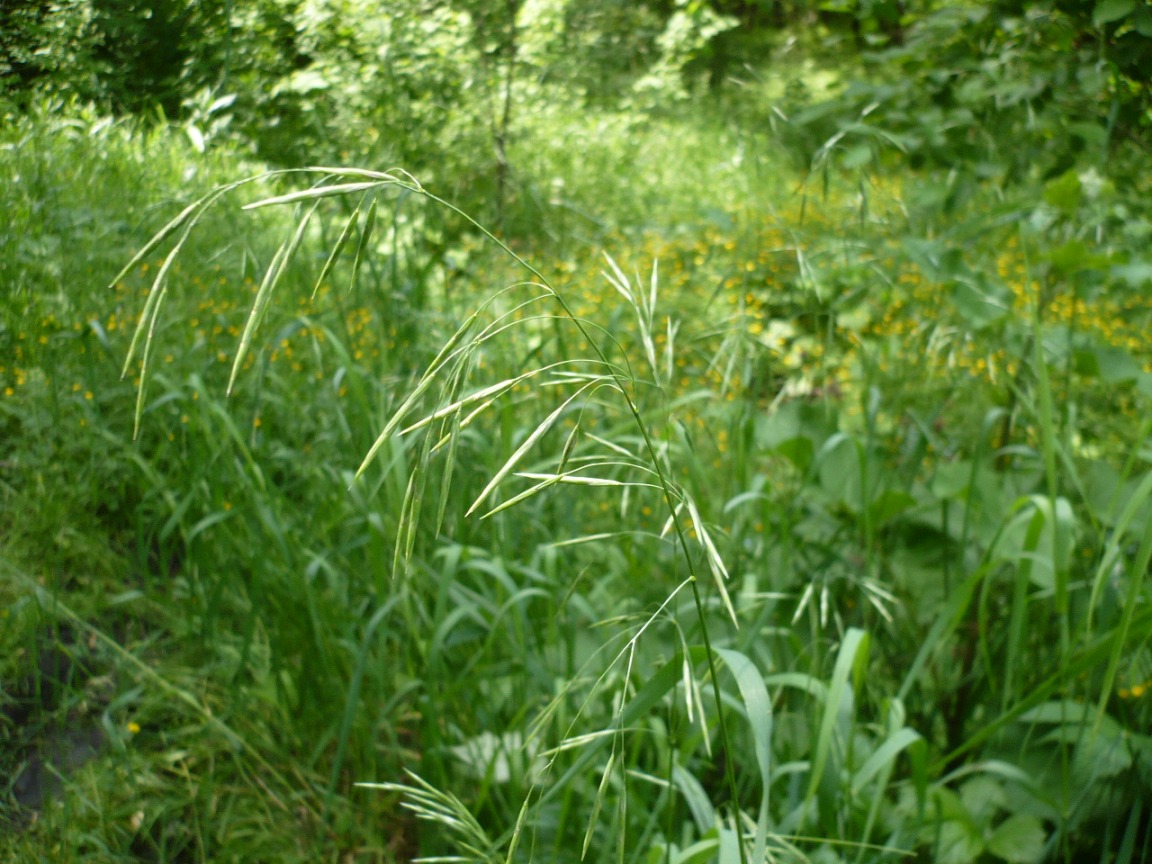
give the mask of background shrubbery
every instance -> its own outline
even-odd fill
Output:
[[[1149,140],[1152,7],[1134,0],[1011,3],[441,2],[150,3],[7,3],[0,13],[0,213],[0,617],[0,857],[33,861],[477,860],[830,861],[1147,860],[1152,799],[1149,406],[1152,395]]]

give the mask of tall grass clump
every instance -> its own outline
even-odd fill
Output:
[[[652,422],[665,425],[654,340],[658,283],[654,270],[650,286],[633,285],[614,264],[610,280],[635,312],[648,380],[637,377],[627,350],[612,333],[578,316],[545,277],[479,225],[474,225],[535,278],[492,295],[467,316],[398,405],[353,476],[362,482],[383,463],[403,459],[411,466],[392,534],[391,584],[397,588],[417,580],[425,560],[437,557],[435,539],[447,525],[475,515],[493,523],[502,549],[508,521],[493,518],[553,487],[582,486],[616,491],[649,514],[661,503],[666,515],[639,531],[559,538],[559,543],[593,543],[637,533],[636,542],[656,550],[671,545],[679,554],[659,553],[677,584],[651,615],[638,609],[625,616],[627,638],[612,636],[604,647],[611,656],[587,696],[566,685],[536,720],[537,730],[514,749],[540,752],[543,730],[565,702],[590,699],[604,689],[616,690],[614,722],[603,730],[566,737],[557,748],[539,754],[545,773],[574,777],[574,767],[598,759],[597,750],[610,751],[591,808],[596,814],[614,783],[627,784],[625,715],[638,713],[629,693],[637,676],[640,637],[677,605],[681,592],[691,595],[695,621],[682,625],[702,643],[695,647],[684,637],[683,682],[688,713],[702,698],[696,666],[706,664],[717,710],[722,706],[717,655],[709,641],[708,614],[699,576],[710,575],[713,596],[735,623],[736,613],[726,587],[727,571],[690,492],[673,478],[674,439],[656,439]],[[319,288],[364,210],[363,238],[371,228],[380,191],[411,191],[454,211],[404,174],[311,168],[318,182],[309,189],[261,200],[248,206],[301,205],[306,208],[292,237],[278,250],[257,292],[233,362],[229,385],[234,383],[279,280],[321,199],[349,194],[362,196],[318,279]],[[156,278],[130,350],[127,371],[138,356],[144,385],[166,287],[163,269]],[[539,589],[510,587],[507,610],[497,611],[497,619],[513,614],[509,624],[485,621],[476,601],[455,610],[479,617],[482,627],[514,627],[518,639],[533,639],[534,623],[524,615]],[[174,236],[176,253],[202,212],[233,187],[224,187],[181,213],[136,257],[143,260],[159,244]],[[533,427],[509,429],[522,423],[514,394],[530,390],[555,396],[549,410]],[[509,330],[528,331],[534,347],[526,358],[492,348]],[[495,471],[456,478],[456,461],[478,447]],[[420,621],[408,621],[413,635],[439,654],[440,629],[456,627],[452,614],[431,633],[420,632]],[[758,701],[752,729],[764,733],[768,700],[762,684],[748,683],[748,692]],[[498,443],[482,440],[493,433],[489,418],[499,418],[500,438],[516,445],[506,457]],[[584,852],[603,830],[593,814],[581,845]],[[567,820],[545,832],[558,845],[574,829]],[[395,596],[381,602],[373,623],[404,602]],[[466,755],[486,742],[482,733],[455,746]],[[730,762],[723,767],[732,800],[737,800],[736,774]],[[512,837],[518,838],[534,796],[527,794]],[[720,748],[731,753],[728,725],[719,713]],[[761,781],[767,803],[767,740],[756,745],[764,755]],[[766,810],[759,824],[757,844],[762,850],[767,840]],[[510,545],[518,548],[557,537],[515,538]],[[646,711],[681,678],[641,702]],[[497,380],[478,387],[473,380],[480,369]],[[728,648],[729,664],[751,664],[743,655]],[[444,730],[438,730],[429,755],[443,749]],[[538,808],[567,784],[563,782],[537,799]],[[424,806],[417,813],[431,819],[448,819]],[[543,445],[562,442],[558,461]],[[625,825],[617,825],[617,842],[625,849]],[[578,708],[566,731],[576,730],[582,711]],[[627,805],[627,795],[617,795],[618,816]],[[136,412],[138,422],[146,401],[143,388]],[[744,833],[734,810],[731,827]],[[419,793],[393,784],[383,788]],[[356,694],[350,694],[348,722]],[[529,831],[534,846],[539,832]]]
[[[345,465],[329,454],[366,450],[372,421],[347,420],[350,413],[377,411],[362,382],[402,338],[403,314],[389,316],[397,331],[371,330],[373,313],[357,295],[342,295],[318,313],[309,305],[312,287],[291,273],[292,303],[264,322],[277,338],[241,384],[249,413],[238,417],[224,402],[228,352],[256,288],[250,267],[274,254],[261,238],[282,225],[219,212],[181,247],[196,268],[155,255],[141,258],[105,291],[90,291],[130,259],[140,231],[154,231],[189,204],[184,186],[223,183],[236,153],[199,153],[180,131],[104,119],[76,108],[63,118],[47,108],[5,128],[1,157],[10,180],[2,191],[11,229],[0,238],[5,300],[0,311],[0,515],[4,650],[1,736],[3,859],[104,855],[303,860],[320,848],[374,847],[377,858],[387,854],[378,834],[357,840],[347,773],[379,775],[385,769],[363,765],[403,748],[400,720],[379,718],[405,710],[401,691],[383,697],[376,665],[361,676],[360,692],[380,709],[358,714],[346,734],[360,741],[338,772],[326,757],[340,729],[332,715],[357,664],[365,665],[359,608],[376,582],[369,560],[375,515],[362,498],[343,495]],[[119,374],[149,288],[158,272],[169,288],[138,441],[132,442],[138,379]],[[283,422],[296,387],[314,384],[315,415],[294,425]]]
[[[479,300],[393,405],[355,474],[350,494],[367,496],[387,485],[402,493],[388,499],[377,525],[393,552],[373,566],[384,573],[362,614],[369,618],[331,753],[334,779],[350,754],[376,631],[399,630],[406,637],[418,769],[409,783],[374,784],[404,798],[418,818],[440,824],[474,860],[521,855],[559,860],[593,857],[761,860],[768,854],[800,854],[798,844],[864,856],[910,848],[916,834],[900,818],[876,835],[897,757],[924,749],[898,701],[885,707],[875,728],[856,725],[869,661],[869,637],[859,626],[844,626],[826,656],[820,648],[807,657],[808,672],[782,670],[776,649],[790,653],[788,632],[772,624],[781,594],[771,591],[772,575],[750,568],[736,594],[726,560],[745,544],[718,528],[725,512],[755,498],[717,501],[702,453],[747,452],[752,429],[737,407],[700,406],[713,395],[681,387],[677,335],[683,322],[660,312],[659,273],[631,278],[610,258],[604,275],[631,321],[588,319],[538,270],[474,222],[474,228],[516,261],[530,278]],[[403,173],[317,168],[298,173],[314,185],[254,202],[247,207],[295,206],[298,223],[265,270],[231,361],[230,388],[239,379],[275,291],[325,199],[351,195],[357,200],[316,282],[318,290],[344,253],[355,272],[385,192],[412,193],[468,219]],[[143,381],[136,422],[146,413],[148,375],[167,287],[163,268],[153,283],[125,365]],[[185,208],[126,268],[127,272],[167,240],[178,250],[202,216],[234,183]],[[708,364],[723,389],[739,387],[733,364],[748,352],[721,335]],[[461,764],[481,782],[468,806],[448,790]],[[916,799],[925,804],[923,757],[916,756]],[[776,763],[782,740],[792,741],[797,761]],[[800,779],[774,800],[771,787],[790,775]],[[813,618],[813,648],[822,642],[823,616]],[[788,710],[778,719],[769,687]],[[441,849],[444,839],[426,841],[421,849]],[[726,428],[707,427],[728,415]]]

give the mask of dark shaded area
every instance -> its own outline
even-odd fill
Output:
[[[68,775],[101,754],[108,739],[97,718],[102,706],[111,696],[115,686],[110,676],[97,674],[99,664],[89,646],[80,641],[69,627],[53,632],[42,632],[34,674],[2,689],[0,719],[0,769],[10,780],[0,792],[0,826],[15,830],[24,825],[53,798],[62,792]]]

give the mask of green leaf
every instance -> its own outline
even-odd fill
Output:
[[[1132,24],[1137,33],[1146,37],[1152,38],[1152,9],[1147,6],[1143,6],[1137,10],[1132,19]]]
[[[984,850],[983,838],[975,825],[962,821],[947,821],[940,830],[938,850],[936,860],[940,864],[972,864]]]
[[[777,453],[789,461],[800,471],[807,471],[815,454],[815,449],[811,439],[804,437],[796,437],[780,443],[776,448]]]
[[[1004,809],[1006,805],[1006,797],[1003,786],[996,778],[981,775],[974,777],[963,784],[960,789],[960,798],[970,817],[979,825],[988,826],[997,812]]]
[[[805,801],[806,806],[814,799],[825,769],[833,750],[833,740],[839,720],[842,706],[851,706],[855,690],[866,666],[870,640],[867,633],[857,628],[850,628],[846,633],[840,647],[828,690],[828,697],[825,705],[813,758],[808,791]]]
[[[781,405],[773,412],[762,416],[757,423],[756,434],[758,446],[769,449],[794,448],[796,439],[804,439],[809,443],[804,449],[808,454],[808,460],[817,447],[836,431],[834,418],[830,418],[826,409],[822,406],[791,400]]]
[[[1143,371],[1139,364],[1125,350],[1115,347],[1100,347],[1092,350],[1080,351],[1074,355],[1076,371],[1088,377],[1095,377],[1106,383],[1114,384],[1137,380]]]
[[[753,736],[754,749],[762,786],[762,796],[757,822],[757,829],[753,860],[762,860],[768,829],[771,777],[771,744],[773,728],[772,704],[760,671],[746,655],[730,649],[717,648],[716,652],[723,660],[735,677]]]
[[[766,685],[772,687],[792,687],[802,691],[822,702],[827,701],[827,686],[821,681],[813,676],[804,673],[786,672],[769,675],[765,680]]]
[[[753,735],[754,751],[762,782],[766,790],[771,781],[772,706],[764,680],[756,666],[745,654],[729,649],[717,648],[716,652],[724,661],[735,677]]]
[[[716,814],[707,793],[697,778],[680,765],[674,765],[672,773],[673,783],[680,792],[692,816],[698,830],[702,836],[716,824]]]
[[[1113,266],[1110,273],[1114,278],[1123,282],[1130,288],[1140,288],[1145,284],[1152,281],[1152,264],[1147,261],[1138,259],[1125,264]]]
[[[1096,364],[1100,379],[1108,384],[1118,384],[1122,381],[1135,381],[1143,370],[1127,351],[1122,348],[1098,348],[1092,352],[1096,357]]]
[[[848,148],[841,157],[841,163],[843,168],[850,170],[859,169],[869,164],[872,160],[872,148],[864,143]]]
[[[869,506],[869,511],[872,524],[876,526],[880,526],[915,506],[916,499],[904,491],[889,489],[880,494]]]
[[[944,462],[938,466],[930,484],[931,493],[938,499],[962,498],[967,491],[972,479],[972,463],[966,460],[957,460],[950,462]]]
[[[1020,716],[1019,721],[1029,723],[1082,724],[1089,722],[1094,712],[1093,706],[1067,700],[1044,702]]]
[[[920,734],[909,728],[903,727],[896,731],[874,752],[870,756],[862,767],[857,771],[852,780],[852,792],[858,795],[863,791],[865,786],[879,774],[881,770],[893,763],[900,752],[914,744],[923,740]],[[881,794],[883,790],[877,790],[877,794]]]
[[[1070,275],[1086,270],[1096,269],[1105,266],[1108,262],[1105,256],[1091,253],[1085,243],[1080,240],[1073,240],[1055,247],[1045,254],[1045,258],[1050,261],[1054,269],[1061,274]]]
[[[987,851],[993,855],[1012,864],[1026,864],[1039,860],[1043,854],[1045,839],[1045,833],[1040,822],[1036,817],[1018,814],[1010,817],[1000,824],[988,839]]]
[[[689,846],[673,856],[672,860],[677,864],[706,864],[715,860],[719,844],[718,838],[710,837]],[[658,859],[661,864],[666,860],[662,854]]]
[[[1089,784],[1113,777],[1132,767],[1132,754],[1124,738],[1119,734],[1108,734],[1103,730],[1095,733],[1089,732],[1076,752],[1073,766],[1074,776],[1082,783]]]
[[[1082,195],[1081,181],[1075,171],[1069,171],[1059,177],[1048,182],[1045,186],[1043,196],[1045,202],[1058,210],[1064,215],[1070,217],[1075,214],[1079,207]]]
[[[1010,314],[1010,307],[1005,301],[982,286],[966,281],[957,281],[953,285],[950,297],[951,302],[967,324],[977,331],[1003,319]]]
[[[1092,16],[1094,25],[1098,27],[1121,19],[1132,13],[1136,7],[1136,0],[1099,0],[1094,8]]]

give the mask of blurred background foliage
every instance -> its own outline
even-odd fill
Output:
[[[4,97],[18,107],[40,92],[94,104],[113,114],[159,115],[188,125],[200,142],[228,133],[267,161],[288,165],[339,159],[397,165],[455,180],[488,164],[488,174],[506,172],[506,147],[520,120],[518,108],[558,98],[574,114],[590,104],[635,112],[672,112],[691,95],[736,101],[762,83],[767,70],[794,64],[796,55],[853,58],[828,86],[816,87],[797,74],[789,91],[772,100],[750,99],[762,122],[782,126],[799,159],[832,151],[853,166],[885,147],[899,148],[915,164],[954,165],[1010,183],[1031,175],[1054,176],[1085,159],[1103,164],[1115,144],[1146,143],[1152,66],[1152,11],[1143,0],[951,2],[920,0],[833,0],[829,2],[770,2],[505,0],[498,2],[398,0],[386,9],[359,0],[235,0],[228,2],[117,0],[9,0],[0,11],[0,60]]]

